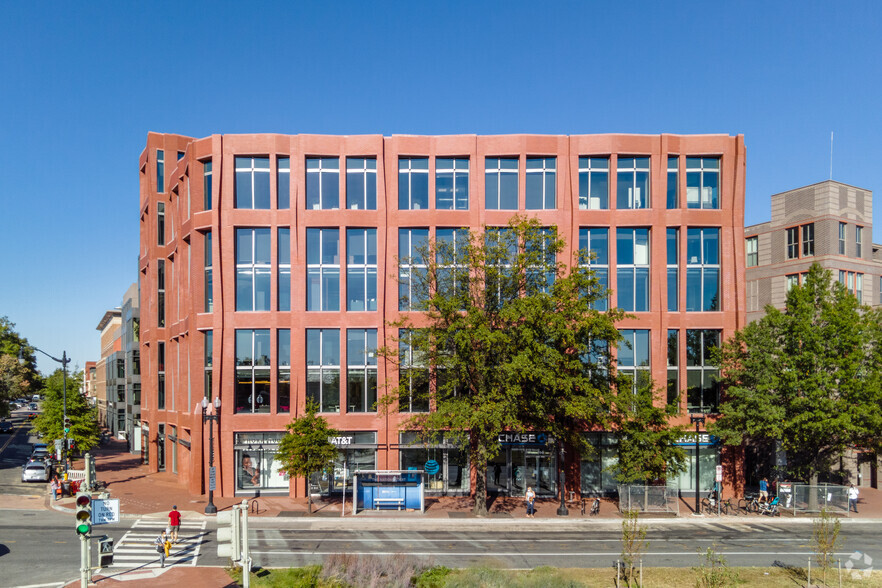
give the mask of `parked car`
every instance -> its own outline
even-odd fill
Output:
[[[32,461],[22,467],[21,482],[48,482],[50,475],[50,468],[44,461]]]
[[[13,424],[8,421],[0,421],[0,433],[12,433],[14,429]]]
[[[33,402],[31,402],[28,406],[29,410],[35,411],[38,410],[38,406],[37,403]]]

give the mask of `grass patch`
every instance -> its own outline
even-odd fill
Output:
[[[423,571],[410,585],[416,588],[609,588],[614,585],[616,571],[612,568],[561,568],[541,567],[530,570],[509,570],[487,567],[452,569],[437,566]],[[305,568],[281,569],[263,569],[252,573],[251,585],[255,587],[316,588],[361,588],[365,585],[350,585],[337,578],[322,577],[322,566],[310,566]],[[805,569],[789,567],[770,567],[756,568],[740,567],[731,569],[737,574],[737,580],[728,585],[739,588],[761,587],[766,588],[791,588],[805,584]],[[698,577],[695,570],[688,568],[654,568],[644,567],[644,588],[695,588]],[[882,571],[876,571],[866,577],[854,578],[843,568],[843,588],[868,588],[872,586],[882,586]],[[834,569],[827,575],[830,585],[838,586],[838,570]],[[230,570],[231,577],[241,585],[241,570]]]

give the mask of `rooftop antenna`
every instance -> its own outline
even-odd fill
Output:
[[[830,149],[830,176],[829,178],[832,182],[833,172],[833,136],[834,134],[831,130]]]

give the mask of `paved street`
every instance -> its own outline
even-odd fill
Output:
[[[120,568],[130,569],[138,567],[159,567],[159,556],[154,547],[153,542],[160,533],[168,525],[168,520],[150,519],[138,519],[115,544],[113,569]],[[208,541],[207,520],[195,522],[182,521],[179,536],[179,542],[171,547],[169,556],[166,560],[166,566],[183,565],[196,566],[201,552],[203,543]]]
[[[30,425],[24,417],[25,411],[13,411],[12,415],[8,420],[13,423],[15,430],[11,435],[0,435],[0,494],[14,494],[19,495],[42,494],[46,486],[40,483],[32,483],[22,484],[21,479],[21,467],[28,459],[32,450],[32,443],[37,441],[36,437],[30,435]]]
[[[460,567],[483,564],[511,568],[530,568],[542,565],[565,567],[602,567],[611,565],[621,552],[619,524],[595,523],[576,530],[573,526],[537,525],[518,523],[514,525],[488,525],[488,530],[462,530],[450,525],[449,530],[438,530],[437,526],[429,526],[430,530],[371,530],[360,524],[358,530],[315,528],[298,525],[294,528],[264,528],[253,530],[251,548],[255,563],[262,566],[297,566],[321,562],[326,556],[336,553],[374,554],[388,556],[407,554],[452,567]],[[749,523],[700,523],[650,524],[649,547],[644,558],[646,565],[684,567],[698,565],[698,553],[716,542],[732,566],[769,566],[777,564],[804,566],[811,553],[811,525],[803,523],[779,523],[758,519]],[[838,555],[845,561],[857,551],[865,552],[877,561],[882,561],[882,544],[878,524],[843,524],[844,543]]]

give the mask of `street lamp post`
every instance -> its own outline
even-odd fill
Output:
[[[33,350],[38,351],[53,360],[62,364],[63,370],[63,443],[62,450],[64,457],[64,472],[67,473],[67,457],[68,453],[67,440],[67,433],[66,398],[66,378],[67,364],[72,360],[66,356],[66,351],[63,351],[62,358],[59,359],[35,347],[31,347]],[[23,355],[22,348],[20,346],[19,351],[19,363],[24,365],[25,361]]]
[[[208,399],[203,397],[201,404],[202,408],[202,415],[203,423],[208,420],[210,429],[209,442],[209,479],[208,502],[204,512],[207,514],[217,514],[217,508],[213,502],[213,496],[214,488],[213,483],[216,478],[212,475],[214,468],[213,426],[214,421],[219,422],[219,412],[221,404],[219,396],[214,399],[214,405],[215,409],[214,414],[207,414],[207,410],[209,406]]]
[[[700,438],[699,434],[700,430],[699,426],[705,422],[705,417],[702,415],[690,415],[690,421],[695,424],[695,499],[695,509],[694,514],[700,514],[700,461],[699,457],[700,449]]]

